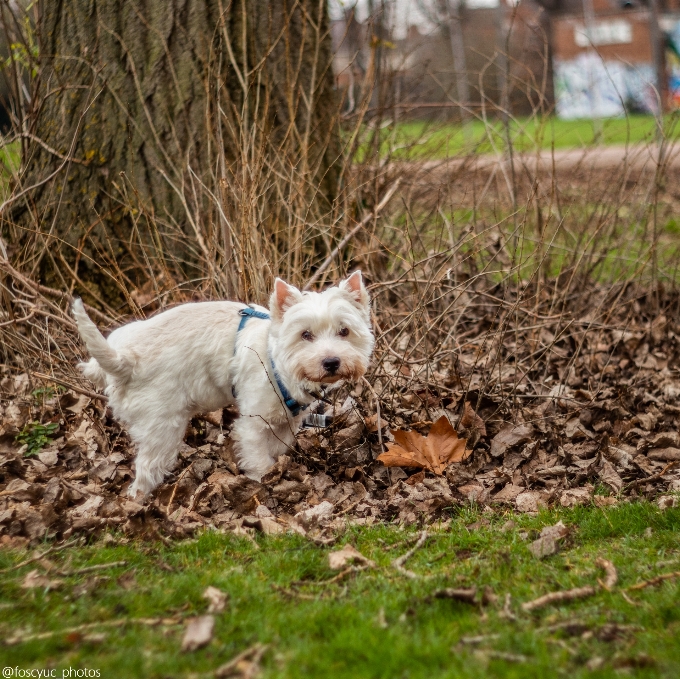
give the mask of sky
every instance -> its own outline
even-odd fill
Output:
[[[434,27],[420,10],[418,0],[388,0],[384,3],[390,5],[390,18],[394,23],[394,37],[398,39],[404,38],[410,25],[416,25],[423,34],[429,33]],[[344,9],[355,8],[355,16],[359,22],[365,21],[369,14],[369,0],[329,0],[331,18],[341,18]]]

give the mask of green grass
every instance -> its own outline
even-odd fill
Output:
[[[258,641],[270,645],[263,659],[263,677],[394,677],[614,677],[623,667],[641,677],[680,677],[680,580],[669,580],[660,585],[628,593],[631,604],[620,590],[655,575],[680,569],[680,509],[661,510],[645,502],[605,510],[589,508],[544,512],[535,517],[513,516],[517,527],[500,530],[511,515],[492,514],[489,527],[465,528],[484,515],[473,509],[457,510],[449,526],[435,535],[406,565],[419,576],[415,581],[398,574],[389,563],[407,550],[406,544],[388,552],[385,548],[414,534],[416,529],[400,530],[395,526],[350,527],[338,544],[351,543],[379,565],[334,584],[314,584],[333,576],[327,565],[328,547],[319,547],[296,535],[257,537],[258,548],[247,538],[208,532],[196,539],[166,547],[163,543],[91,544],[49,556],[58,567],[72,569],[125,559],[127,565],[85,576],[66,577],[64,587],[51,591],[21,589],[22,581],[35,564],[0,576],[0,635],[63,630],[85,623],[144,617],[188,617],[205,613],[207,605],[201,594],[211,584],[229,593],[227,609],[217,616],[214,639],[205,649],[181,654],[182,625],[152,627],[134,624],[114,629],[101,627],[107,638],[94,644],[62,632],[51,638],[0,648],[3,667],[98,668],[101,677],[178,677],[205,675]],[[610,558],[619,570],[619,586],[582,601],[548,607],[532,614],[522,612],[519,604],[548,592],[597,583],[596,557]],[[562,552],[541,562],[532,557],[520,533],[537,531],[561,518],[574,530]],[[500,602],[482,608],[450,600],[427,599],[437,588],[474,586],[492,588]],[[591,631],[574,637],[541,628],[573,618],[583,622]],[[639,626],[632,632],[614,641],[599,640],[598,631],[604,623]],[[515,621],[500,616],[505,594],[512,594]],[[0,568],[13,565],[26,555],[1,551]],[[77,588],[94,575],[109,577],[85,594]],[[460,644],[461,637],[496,634],[475,646]],[[314,599],[290,598],[274,586],[311,595]],[[526,656],[521,664],[503,659],[498,652]],[[601,658],[599,670],[588,669],[593,658]]]
[[[474,211],[465,208],[441,209],[438,214],[415,210],[393,217],[384,241],[394,252],[398,252],[407,231],[411,257],[425,259],[432,252],[441,252],[455,240],[457,255],[465,268],[473,272],[485,270],[492,281],[499,282],[506,279],[511,266],[515,268],[511,280],[531,281],[539,270],[547,278],[555,278],[576,265],[595,282],[609,284],[631,279],[648,280],[652,278],[652,267],[656,264],[656,279],[675,283],[680,280],[680,227],[671,207],[664,205],[659,209],[657,239],[655,243],[652,224],[645,227],[641,220],[651,217],[644,206],[622,206],[617,210],[608,205],[585,204],[574,199],[573,204],[563,203],[561,216],[544,208],[542,212],[542,236],[537,221],[537,211],[532,204],[528,209],[520,205],[515,217],[511,208],[481,205]],[[497,255],[497,243],[489,237],[490,233],[501,234],[503,246],[502,256]],[[400,263],[395,259],[390,263],[396,270]],[[449,230],[444,223],[442,216],[453,226]]]
[[[516,150],[583,148],[599,145],[620,145],[652,142],[657,136],[657,121],[652,115],[631,115],[623,118],[572,120],[562,120],[552,116],[518,119],[510,124],[510,135]],[[384,141],[385,154],[389,148],[395,148],[394,156],[400,158],[439,159],[470,152],[489,153],[506,150],[507,138],[505,127],[500,120],[490,119],[487,124],[477,119],[464,128],[459,124],[444,124],[421,121],[401,122],[394,126],[386,126],[382,131],[383,138],[390,137],[391,141]],[[671,114],[664,119],[664,134],[671,139],[677,139],[680,133],[677,123],[677,116]]]
[[[19,141],[15,141],[10,143],[0,143],[0,200],[4,201],[10,196],[11,180],[19,171],[21,164],[21,146]]]

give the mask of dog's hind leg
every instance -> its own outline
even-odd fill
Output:
[[[134,498],[138,492],[142,492],[145,496],[153,490],[160,484],[167,473],[174,467],[188,422],[188,417],[181,415],[177,415],[145,422],[144,426],[132,425],[129,430],[131,437],[137,445],[136,470],[134,483],[128,488],[128,495]]]

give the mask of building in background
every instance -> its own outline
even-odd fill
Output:
[[[666,77],[664,73],[664,36],[660,28],[660,16],[655,6],[642,4],[631,0],[561,0],[551,11],[551,28],[556,108],[557,115],[563,118],[583,118],[619,116],[625,113],[656,113],[666,105]]]
[[[502,108],[515,115],[526,115],[537,108],[548,110],[552,107],[552,84],[549,63],[548,14],[536,0],[522,0],[517,5],[502,0],[375,0],[365,5],[347,7],[333,14],[332,31],[336,51],[335,66],[338,87],[345,93],[347,103],[346,112],[351,111],[359,100],[367,73],[373,75],[375,64],[372,59],[379,59],[382,71],[378,72],[381,104],[409,116],[459,118],[465,115],[498,115]],[[403,10],[409,6],[418,8],[418,12],[409,19]],[[365,10],[369,4],[373,10],[372,14]]]
[[[363,4],[346,7],[342,16],[336,12],[332,27],[336,51],[336,72],[339,86],[347,95],[347,111],[352,111],[365,83],[367,70],[378,77],[380,105],[411,116],[457,118],[473,115],[526,115],[536,111],[554,111],[562,118],[616,117],[627,113],[653,113],[680,105],[680,0],[439,0],[364,0]]]
[[[669,107],[675,109],[680,109],[680,4],[676,2],[676,7],[675,11],[669,11],[662,15],[660,21],[660,27],[662,32],[665,37],[665,68],[668,79],[668,94],[667,99]]]

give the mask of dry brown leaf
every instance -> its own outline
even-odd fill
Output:
[[[418,483],[422,483],[425,477],[425,472],[426,471],[422,470],[414,474],[408,478],[405,482],[408,485],[415,485]]]
[[[482,438],[487,435],[486,427],[483,419],[477,414],[469,401],[466,401],[464,405],[464,411],[459,424],[459,427],[469,434],[467,436],[472,448]]]
[[[243,524],[245,527],[254,528],[266,535],[270,535],[284,533],[286,529],[274,519],[269,517],[256,517],[249,516],[244,517]]]
[[[534,432],[533,427],[529,424],[514,425],[510,423],[503,426],[496,436],[491,441],[490,450],[490,454],[495,457],[499,457],[505,454],[507,450],[515,446],[530,440]]]
[[[343,547],[342,549],[330,552],[328,556],[330,570],[339,570],[343,568],[349,563],[353,563],[368,567],[374,567],[375,563],[363,555],[353,546],[348,544]]]
[[[199,418],[209,423],[218,428],[222,426],[223,413],[222,409],[218,409],[218,410],[211,412],[206,413],[199,415]]]
[[[593,491],[592,487],[583,487],[581,488],[574,488],[563,491],[560,497],[560,502],[561,506],[569,508],[588,504],[592,499]]]
[[[208,613],[214,614],[215,613],[220,613],[224,611],[228,595],[219,589],[213,586],[208,586],[201,596],[209,601]]]
[[[369,432],[373,433],[377,432],[378,428],[378,420],[377,413],[372,415],[365,418],[365,424],[366,428]],[[388,426],[388,422],[382,418],[380,418],[380,428],[381,430]]]
[[[541,532],[540,537],[529,545],[529,549],[534,556],[539,559],[555,554],[559,551],[559,543],[569,534],[569,530],[560,519],[555,525],[544,527]]]
[[[466,440],[459,438],[457,433],[446,417],[442,416],[433,424],[427,438],[415,431],[391,430],[396,443],[387,443],[388,450],[377,458],[386,466],[393,466],[416,467],[427,469],[441,476],[446,468],[451,463],[457,463],[468,458],[472,451],[465,449]]]
[[[188,652],[196,650],[206,645],[212,640],[215,620],[213,615],[206,615],[190,619],[186,627],[181,648],[183,652]]]
[[[41,573],[36,569],[29,572],[25,577],[21,585],[23,589],[43,588],[48,589],[57,589],[63,585],[64,581],[60,579],[51,579]]]
[[[607,460],[603,458],[602,467],[599,473],[600,479],[612,489],[616,493],[620,492],[623,486],[623,482],[620,476],[612,464]]]

